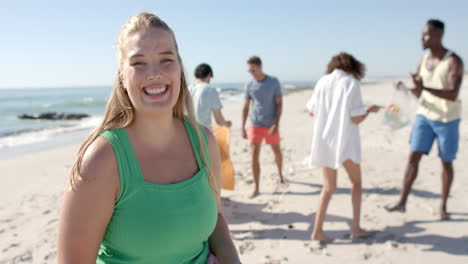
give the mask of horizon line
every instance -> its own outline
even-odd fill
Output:
[[[4,87],[0,86],[0,90],[26,89],[60,89],[83,88],[95,88],[99,87],[103,88],[112,87],[113,84],[79,84],[75,85],[63,85],[41,86],[24,86],[8,87]],[[366,77],[362,80],[365,81],[371,79],[377,79],[400,78],[410,78],[405,76],[393,75],[382,75],[380,76],[372,76]],[[304,82],[304,83],[308,82],[315,83],[319,78],[315,80],[310,79],[308,80],[280,80],[281,83],[294,82]],[[211,82],[215,84],[228,83],[244,83],[248,81],[244,80],[242,81],[233,81],[215,82]],[[463,74],[468,76],[468,70]]]

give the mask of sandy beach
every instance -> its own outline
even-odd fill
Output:
[[[325,232],[336,240],[332,244],[321,245],[309,239],[314,223],[315,210],[321,189],[322,176],[319,169],[309,169],[301,163],[308,153],[312,139],[313,119],[306,114],[304,108],[306,102],[312,93],[312,88],[287,94],[284,99],[284,107],[281,123],[281,134],[284,159],[284,173],[288,184],[278,185],[276,168],[270,148],[264,144],[261,153],[261,195],[253,199],[248,198],[253,189],[253,183],[250,166],[250,147],[240,134],[241,104],[227,104],[223,110],[225,116],[233,121],[231,144],[231,154],[236,172],[236,190],[222,192],[224,212],[243,263],[263,264],[296,263],[435,263],[468,263],[468,149],[468,123],[463,120],[460,126],[460,142],[458,155],[454,165],[455,177],[447,210],[452,213],[451,221],[440,221],[438,215],[441,187],[441,166],[435,143],[430,155],[424,157],[421,163],[419,173],[408,202],[406,213],[387,213],[383,207],[397,201],[409,152],[408,142],[411,126],[394,131],[383,125],[383,112],[370,116],[361,126],[363,186],[362,226],[374,233],[370,238],[357,241],[350,240],[351,209],[350,183],[342,168],[338,173],[338,188],[330,204],[324,228]],[[79,142],[43,152],[32,153],[0,161],[2,183],[0,187],[0,264],[13,263],[55,263],[55,239],[62,193],[79,146]],[[378,83],[366,84],[362,87],[365,104],[387,105],[393,91],[392,84],[395,80],[387,80]],[[464,102],[463,117],[468,117],[468,75],[465,79],[459,98]]]

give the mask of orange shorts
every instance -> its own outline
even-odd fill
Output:
[[[275,145],[280,143],[280,134],[279,132],[273,135],[269,135],[268,133],[270,128],[260,127],[251,125],[249,128],[248,133],[248,138],[250,143],[262,143],[263,139],[265,138],[266,143],[271,145]]]

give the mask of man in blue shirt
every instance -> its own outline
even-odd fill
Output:
[[[266,75],[262,69],[262,64],[259,57],[255,56],[247,60],[248,70],[254,78],[246,84],[245,91],[245,99],[242,114],[242,134],[243,138],[248,139],[251,144],[252,154],[252,171],[254,179],[255,187],[254,191],[251,196],[253,198],[259,194],[259,184],[260,170],[259,157],[261,144],[263,139],[271,146],[275,156],[275,160],[278,168],[279,179],[281,183],[284,183],[282,172],[282,155],[280,145],[279,123],[282,109],[282,91],[279,81],[274,77]],[[249,114],[250,124],[248,134],[245,128],[246,119]]]

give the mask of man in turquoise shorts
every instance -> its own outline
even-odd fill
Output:
[[[422,48],[431,50],[423,58],[418,68],[417,73],[412,76],[415,87],[412,91],[414,95],[420,98],[417,110],[417,114],[410,137],[410,148],[411,152],[406,170],[399,202],[395,205],[386,207],[389,212],[405,212],[407,199],[413,183],[417,176],[419,164],[422,155],[429,153],[435,139],[437,139],[439,155],[442,162],[442,199],[440,207],[440,219],[445,220],[450,219],[447,210],[447,201],[454,175],[452,163],[455,159],[458,148],[459,134],[459,125],[461,117],[461,102],[457,99],[463,76],[463,63],[459,56],[442,46],[442,39],[444,31],[444,23],[438,20],[432,19],[427,22],[422,34]]]

